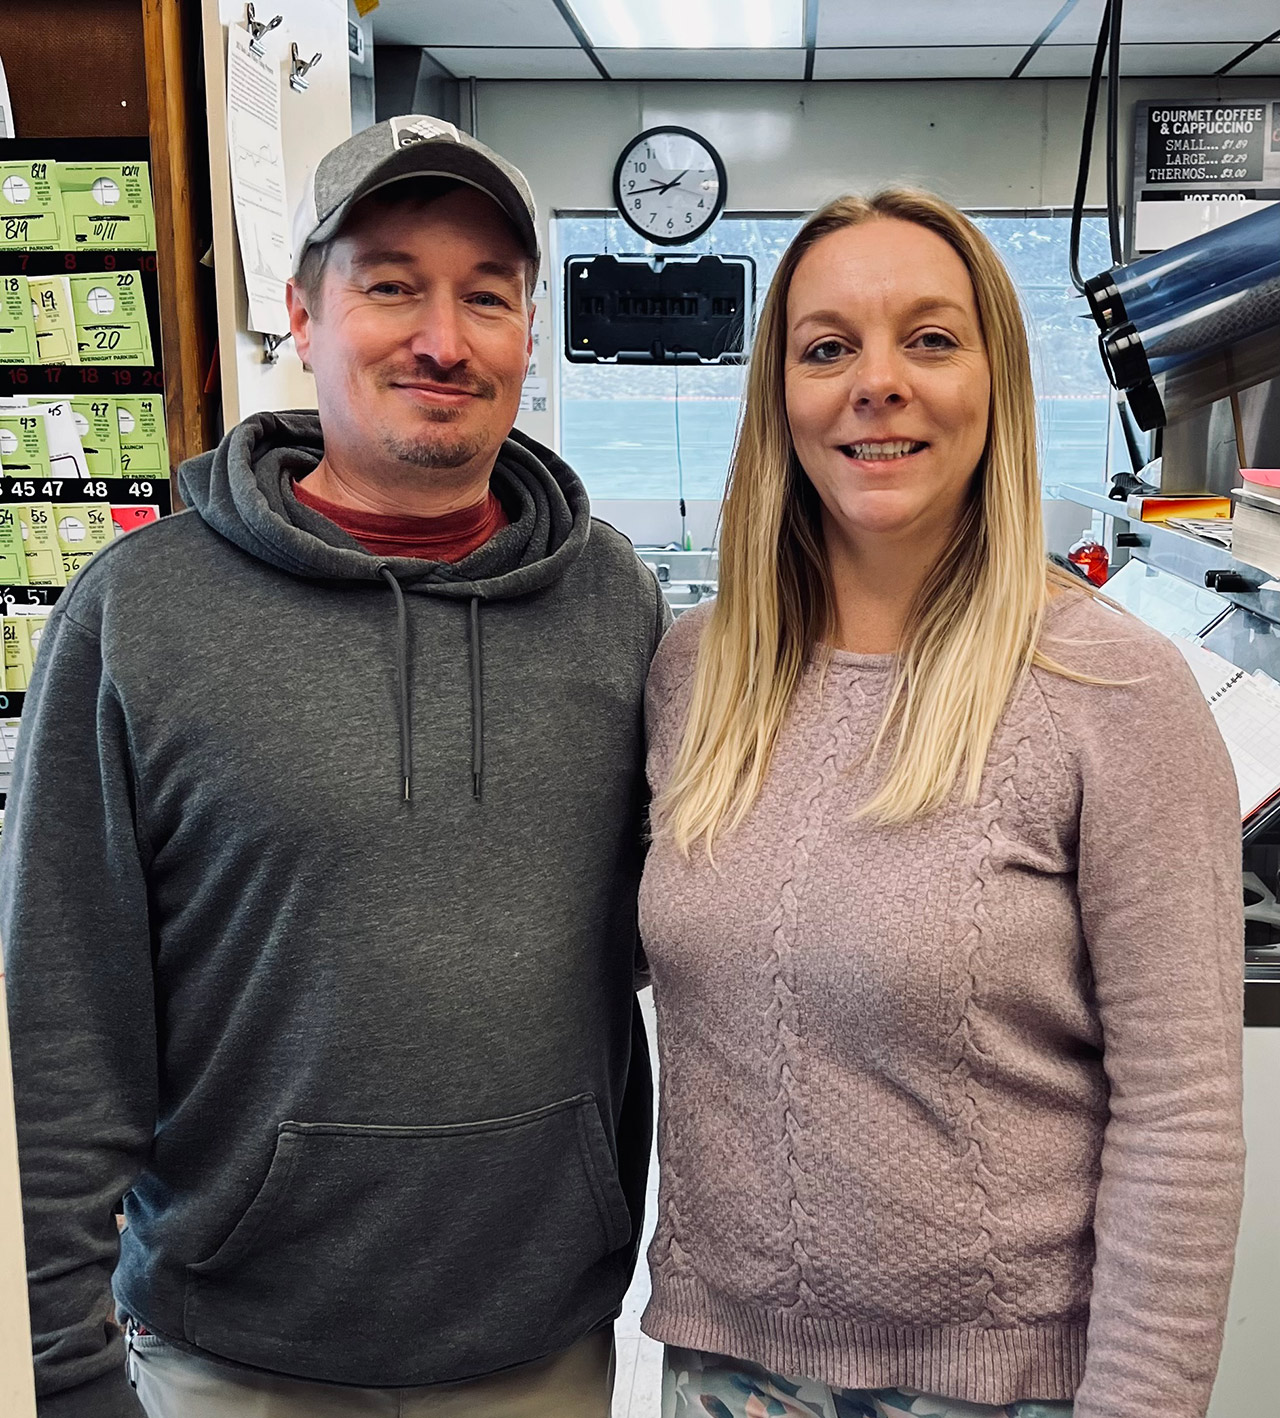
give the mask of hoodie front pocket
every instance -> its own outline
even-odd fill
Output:
[[[214,1254],[190,1266],[185,1317],[186,1339],[208,1352],[282,1373],[357,1385],[402,1387],[470,1378],[555,1352],[575,1342],[616,1306],[621,1251],[631,1237],[631,1221],[594,1097],[589,1092],[518,1116],[435,1127],[390,1127],[294,1122],[280,1124],[272,1163],[257,1195]]]

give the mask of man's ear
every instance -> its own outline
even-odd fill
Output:
[[[310,331],[314,317],[309,305],[311,297],[292,277],[286,284],[285,298],[290,330],[297,353],[304,366],[309,368]]]

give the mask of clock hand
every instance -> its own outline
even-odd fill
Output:
[[[644,193],[655,192],[664,192],[671,184],[657,184],[649,187],[630,190],[624,194],[624,197],[630,197]]]
[[[683,177],[690,171],[687,169],[682,172],[676,178],[671,181],[661,185],[660,190],[664,192],[679,184]]]

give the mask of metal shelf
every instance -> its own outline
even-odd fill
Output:
[[[1272,578],[1269,572],[1234,558],[1228,550],[1215,543],[1161,523],[1146,522],[1129,516],[1124,502],[1108,498],[1104,489],[1064,484],[1046,489],[1046,496],[1079,504],[1125,524],[1141,541],[1128,549],[1132,557],[1199,587],[1205,587],[1205,573],[1214,570],[1229,571],[1255,582],[1269,582]],[[1217,591],[1223,598],[1271,622],[1280,624],[1280,590]]]
[[[1108,498],[1106,486],[1084,486],[1066,483],[1046,486],[1043,490],[1044,499],[1071,502],[1120,520],[1128,521],[1124,503]]]
[[[653,571],[661,586],[665,599],[676,617],[716,594],[718,575],[718,553],[714,551],[690,551],[637,547],[637,554]]]

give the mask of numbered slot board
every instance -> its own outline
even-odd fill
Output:
[[[19,157],[16,143],[0,146],[0,250],[155,250],[155,220],[147,161],[59,160],[47,154]]]
[[[92,557],[115,540],[172,512],[160,351],[154,220],[144,139],[44,140],[0,140],[0,621],[4,650],[0,674],[0,791],[11,758],[23,699],[35,666],[48,614],[67,585]]]
[[[139,139],[18,139],[0,141],[0,395],[162,394],[159,335],[159,301],[147,142]],[[15,217],[18,206],[29,214]]]
[[[95,554],[115,540],[172,512],[169,479],[145,477],[11,476],[6,472],[0,479],[0,621],[4,639],[4,676],[0,691],[0,718],[19,715],[35,662],[45,618],[69,582]],[[5,428],[6,416],[0,413],[0,432]]]
[[[30,393],[162,392],[155,254],[151,253],[15,252],[0,249],[0,395]]]
[[[9,271],[0,277],[0,364],[11,366],[68,366],[129,365],[151,370],[155,365],[141,269],[78,270],[79,260],[70,274],[27,274],[26,270]]]

